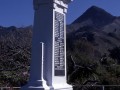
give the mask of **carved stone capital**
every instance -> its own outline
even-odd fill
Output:
[[[38,10],[40,5],[52,4],[55,3],[60,6],[66,8],[68,8],[68,4],[72,1],[74,0],[33,0],[33,2],[34,10]]]

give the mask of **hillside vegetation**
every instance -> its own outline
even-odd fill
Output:
[[[9,27],[8,28],[2,27],[0,31],[4,32],[2,34],[1,32],[0,43],[0,87],[11,86],[20,86],[26,83],[29,78],[29,74],[28,72],[30,64],[31,54],[31,44],[32,32],[30,27],[23,28]]]

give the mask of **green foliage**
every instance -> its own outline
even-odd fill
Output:
[[[116,62],[120,64],[120,47],[116,47],[110,50],[108,50],[110,54],[108,55],[113,59],[118,61]]]
[[[9,86],[7,87],[11,86],[15,86],[18,87],[25,84],[28,81],[29,77],[29,68],[31,56],[31,34],[32,36],[31,30],[28,29],[24,30],[16,30],[14,27],[15,31],[14,29],[13,31],[6,34],[0,37],[0,86],[2,87]],[[11,26],[10,30],[12,28]]]
[[[69,64],[70,61],[72,64],[68,65],[68,70],[69,71],[68,76],[68,82],[75,85],[119,85],[120,81],[120,68],[119,64],[120,58],[119,60],[120,53],[120,49],[119,47],[115,48],[109,50],[109,53],[103,52],[101,53],[105,53],[103,55],[99,52],[101,55],[101,57],[97,57],[95,52],[97,51],[98,52],[94,46],[93,45],[93,44],[87,41],[85,41],[81,39],[77,40],[76,40],[71,44],[73,45],[72,48],[74,48],[73,50],[69,49],[67,51],[69,55],[67,56],[67,60],[68,64]],[[117,63],[116,61],[117,59]]]
[[[87,80],[96,81],[97,75],[96,76],[97,72],[96,74],[97,60],[96,62],[94,58],[89,59],[91,58],[90,57],[94,54],[90,52],[93,52],[94,51],[92,45],[89,44],[91,43],[87,43],[84,41],[76,41],[76,43],[74,43],[74,51],[68,51],[69,53],[68,60],[67,58],[68,66],[68,71],[72,73],[67,73],[69,74],[68,77],[69,77],[68,79],[69,83],[76,84],[83,84],[87,82]],[[69,62],[73,62],[71,65],[75,67],[70,68],[72,67],[69,65]],[[92,54],[89,54],[90,53]]]

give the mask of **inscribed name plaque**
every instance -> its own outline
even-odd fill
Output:
[[[54,62],[55,76],[65,76],[65,58],[64,53],[65,55],[64,41],[64,15],[58,12],[55,12],[55,38],[54,36],[55,40],[55,44],[54,51],[55,49],[54,54],[54,60],[55,58]]]

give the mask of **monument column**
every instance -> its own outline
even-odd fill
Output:
[[[30,79],[27,85],[23,87],[22,86],[22,90],[63,90],[72,90],[72,86],[71,86],[67,84],[66,71],[66,16],[68,5],[72,0],[33,0],[33,3],[35,12],[34,19],[33,31],[32,50],[32,57],[30,69]]]
[[[68,90],[72,90],[72,87],[68,85],[66,81],[67,81],[66,74],[67,73],[66,70],[66,16],[68,5],[69,2],[70,4],[71,0],[54,0],[53,7],[54,7],[53,12],[53,60],[52,64],[53,62],[52,66],[53,64],[52,69],[52,87],[53,85],[54,89],[58,89],[63,90],[61,89],[65,90],[63,89]]]

